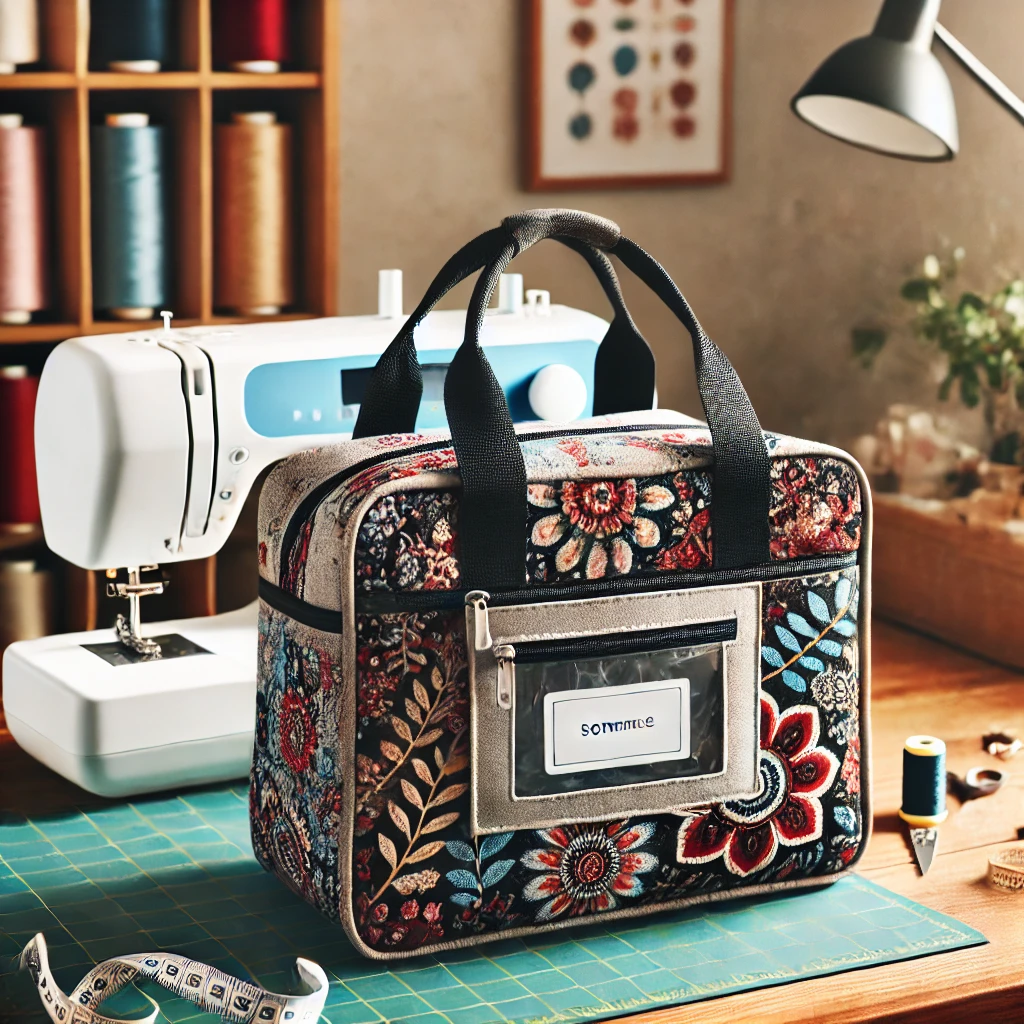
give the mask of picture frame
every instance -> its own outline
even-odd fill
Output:
[[[730,180],[731,164],[732,78],[734,0],[524,0],[526,13],[525,48],[525,188],[543,190],[716,184]]]

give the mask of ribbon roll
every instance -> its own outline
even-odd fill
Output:
[[[194,1003],[207,1012],[219,1014],[223,1020],[245,1024],[314,1024],[320,1017],[328,992],[328,980],[322,968],[314,962],[297,957],[296,966],[300,978],[312,991],[305,995],[291,996],[272,993],[253,983],[245,982],[209,966],[176,954],[162,952],[127,955],[106,960],[93,967],[68,996],[55,983],[50,970],[44,936],[40,932],[30,940],[20,955],[20,967],[30,972],[48,1016],[56,1024],[154,1024],[160,1009],[156,1004],[148,1016],[125,1021],[104,1016],[96,1010],[103,1000],[141,976]]]

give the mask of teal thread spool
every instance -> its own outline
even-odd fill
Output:
[[[903,754],[903,774],[902,805],[899,811],[899,816],[913,828],[929,828],[939,825],[947,817],[946,800],[946,747],[942,740],[932,736],[916,735],[906,739]]]
[[[150,125],[148,114],[108,114],[105,125],[92,127],[91,140],[93,275],[93,301],[95,309],[107,311],[116,319],[152,320],[156,309],[168,303],[168,236],[166,208],[165,128]]]

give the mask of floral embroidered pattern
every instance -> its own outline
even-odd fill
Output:
[[[825,673],[856,675],[857,633],[828,632],[838,646],[816,651],[823,665],[802,694],[791,688],[767,660],[762,662],[761,796],[694,811],[682,825],[674,814],[473,837],[468,826],[467,671],[463,613],[456,611],[357,616],[358,672],[357,699],[362,710],[356,744],[356,820],[352,890],[360,937],[375,950],[411,950],[455,937],[501,931],[512,926],[581,917],[762,882],[835,873],[853,859],[862,844],[858,710],[850,708],[846,730],[827,728],[835,713],[817,702],[814,683]],[[831,623],[838,598],[844,610],[856,602],[857,569],[765,584],[763,637],[791,614],[817,623],[812,607],[828,606]],[[387,708],[378,708],[379,672],[388,677]],[[826,695],[826,702],[854,698],[840,683]]]
[[[771,462],[772,502],[770,510],[771,539],[770,548],[773,558],[788,559],[811,555],[858,550],[860,542],[862,511],[859,485],[853,468],[837,459],[828,457],[809,458],[776,458]]]
[[[662,433],[620,433],[522,441],[528,472],[550,482],[530,485],[530,534],[539,519],[549,519],[530,548],[546,549],[542,575],[532,566],[527,577],[535,582],[552,582],[562,578],[595,578],[632,572],[698,570],[710,565],[710,511],[713,471],[686,466],[710,450],[708,429],[695,426]],[[772,459],[771,557],[778,560],[859,549],[862,499],[854,468],[833,457],[777,456]],[[446,589],[458,586],[456,496],[446,495],[449,538],[443,526],[435,537],[436,522],[405,516],[414,496],[446,493],[410,491],[393,499],[393,510],[374,508],[360,527],[370,532],[362,539],[374,565],[369,569],[357,558],[362,586],[372,589]],[[453,448],[449,447],[401,456],[362,470],[339,485],[300,526],[285,553],[279,586],[302,597],[312,535],[318,522],[329,531],[346,522],[363,498],[382,483],[430,472],[458,472]],[[643,491],[653,485],[675,493],[667,523],[664,508],[644,507]],[[575,481],[573,473],[598,466],[609,469],[605,480]],[[401,556],[406,587],[396,586],[394,568]],[[765,439],[773,452],[783,443],[772,434]],[[429,516],[430,497],[423,496],[419,512]],[[398,534],[369,536],[375,526]],[[393,514],[408,520],[399,528]],[[383,585],[378,572],[387,566]]]
[[[551,828],[537,831],[536,836],[544,845],[523,855],[521,862],[528,870],[543,872],[527,883],[522,895],[528,901],[544,901],[536,910],[534,921],[540,923],[558,918],[615,909],[622,898],[637,897],[643,892],[643,882],[638,876],[653,870],[659,863],[656,855],[639,849],[655,834],[656,824],[649,822],[630,824],[626,820],[604,825],[582,825]]]
[[[527,580],[534,583],[554,583],[569,579],[593,579],[657,571],[701,571],[711,568],[713,555],[711,514],[713,473],[703,470],[688,470],[655,477],[529,484]],[[400,591],[457,589],[461,582],[458,554],[458,496],[451,491],[411,491],[383,497],[368,510],[359,528],[356,555],[357,588]],[[773,509],[771,550],[774,559],[857,549],[860,538],[859,492],[852,470],[836,460],[798,460],[776,459],[774,475],[794,474],[785,497],[777,495]],[[859,509],[855,519],[848,519],[838,534],[828,524],[815,532],[808,525],[808,513],[800,511],[817,500],[809,489],[819,485],[824,476],[832,483],[843,478],[853,489],[842,501]]]
[[[363,520],[358,534],[355,560],[357,587],[364,590],[386,589],[392,584],[399,590],[440,590],[457,589],[460,584],[460,570],[455,554],[455,540],[457,533],[457,500],[451,492],[414,491],[407,494],[383,497],[369,509]]]
[[[533,484],[528,487],[531,523],[527,561],[529,578],[539,583],[578,577],[594,579],[652,569],[660,569],[685,560],[690,568],[711,564],[709,475],[702,471],[679,472],[672,477],[643,480],[565,481],[561,485]]]
[[[771,695],[761,693],[761,750],[759,771],[762,788],[758,796],[744,800],[729,801],[691,819],[680,831],[678,859],[681,863],[704,864],[722,856],[727,870],[743,878],[765,867],[775,858],[779,845],[800,846],[820,839],[823,831],[823,811],[820,797],[830,788],[840,764],[834,753],[818,745],[819,725],[818,711],[814,706],[798,705],[781,712]]]
[[[250,793],[251,835],[255,854],[262,865],[285,879],[297,892],[331,918],[337,919],[339,891],[337,841],[341,826],[342,797],[336,774],[337,723],[339,714],[340,670],[324,646],[309,641],[322,635],[303,628],[261,603],[258,636],[257,721]]]

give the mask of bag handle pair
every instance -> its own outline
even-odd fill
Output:
[[[615,256],[658,295],[688,331],[692,344],[699,392],[712,439],[715,475],[711,513],[714,569],[730,569],[769,562],[770,460],[758,420],[739,377],[725,355],[703,330],[688,303],[662,266],[609,220],[579,210],[531,210],[504,219],[501,225],[473,239],[446,263],[380,360],[369,382],[353,436],[413,431],[422,391],[422,378],[414,344],[414,329],[448,291],[471,274],[480,271],[467,312],[464,342],[452,359],[445,381],[445,407],[462,480],[460,507],[461,558],[464,587],[493,589],[524,584],[527,507],[525,464],[503,392],[479,343],[484,315],[501,275],[516,256],[542,239],[554,238],[585,256],[616,312],[595,359],[594,414],[651,409],[654,395],[654,359],[627,310],[608,253]]]

